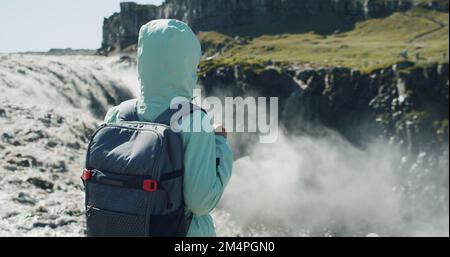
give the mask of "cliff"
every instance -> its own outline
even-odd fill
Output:
[[[124,50],[136,44],[140,26],[150,20],[160,18],[175,18],[186,21],[197,31],[207,57],[202,61],[200,82],[210,95],[214,95],[216,90],[223,90],[236,96],[240,96],[255,92],[259,95],[280,97],[284,125],[291,131],[311,130],[302,124],[316,124],[337,130],[358,146],[371,140],[366,135],[386,136],[402,144],[411,152],[426,151],[425,147],[441,148],[448,140],[448,42],[448,0],[431,1],[381,0],[228,0],[166,0],[161,6],[143,5],[128,2],[121,4],[121,12],[105,20],[103,50],[107,52]],[[272,23],[294,24],[290,31],[280,31],[278,26],[265,26]],[[243,27],[245,32],[259,30],[256,35],[239,33]],[[347,30],[342,25],[349,25]]]
[[[101,51],[106,52],[125,49],[136,44],[139,30],[141,26],[152,19],[167,18],[174,18],[185,21],[197,31],[221,30],[234,29],[241,26],[279,21],[299,22],[305,17],[315,16],[332,13],[344,17],[348,20],[358,20],[388,15],[394,12],[407,10],[413,6],[411,0],[290,0],[217,0],[213,1],[207,0],[166,0],[161,6],[147,5],[142,5],[131,2],[125,2],[120,4],[120,12],[104,19],[103,30],[103,41]],[[438,8],[434,5],[426,5],[430,8]]]
[[[262,65],[262,64],[223,66],[211,68],[200,76],[200,83],[208,95],[217,95],[217,92],[225,92],[226,96],[246,96],[254,94],[258,96],[279,96],[280,105],[279,109],[282,124],[293,134],[317,134],[316,128],[323,126],[338,131],[354,144],[363,147],[378,137],[388,138],[394,143],[402,145],[408,153],[415,155],[421,152],[444,152],[448,146],[449,132],[448,124],[449,106],[449,71],[448,64],[433,64],[424,67],[416,66],[408,61],[367,73],[354,69],[339,67],[312,69],[301,69],[295,66]]]

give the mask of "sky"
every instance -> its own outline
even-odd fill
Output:
[[[101,47],[103,18],[107,17],[120,10],[119,3],[125,0],[11,0],[0,0],[0,53],[30,51],[47,51],[52,48],[95,49]],[[134,2],[160,5],[164,0],[137,0]]]

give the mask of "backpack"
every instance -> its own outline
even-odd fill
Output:
[[[82,180],[85,187],[85,196],[87,231],[88,237],[184,237],[187,233],[193,216],[185,207],[183,192],[183,171],[184,153],[181,133],[174,132],[169,126],[172,115],[176,113],[180,118],[202,109],[190,103],[190,112],[180,113],[182,104],[176,108],[172,107],[164,112],[153,122],[139,122],[136,109],[137,100],[129,100],[119,105],[119,123],[103,124],[94,132],[88,146],[85,167],[82,176]]]

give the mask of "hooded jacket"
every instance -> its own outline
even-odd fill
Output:
[[[201,56],[201,49],[199,41],[188,25],[180,21],[171,19],[151,21],[140,29],[137,56],[140,87],[140,95],[138,99],[138,115],[140,121],[152,122],[164,111],[170,107],[174,98],[181,97],[192,100],[194,89],[197,85],[197,70]],[[199,111],[181,119],[183,146],[185,151],[184,162],[185,169],[184,182],[184,198],[187,209],[194,214],[188,235],[190,237],[216,236],[215,227],[210,212],[216,207],[230,178],[232,170],[232,153],[227,140],[223,137],[214,134],[210,118],[204,112]],[[188,132],[187,130],[193,122],[200,122],[204,119],[210,120],[206,124],[212,127],[204,128],[199,132]],[[118,106],[109,110],[105,118],[105,123],[113,123],[118,121]],[[217,167],[216,158],[221,160]]]

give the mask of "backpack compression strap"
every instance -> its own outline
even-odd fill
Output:
[[[185,102],[180,102],[182,103],[175,104],[158,116],[154,122],[167,125],[171,125],[170,124],[172,117],[176,120],[178,120],[183,117],[191,114],[196,111],[200,110],[205,113],[207,112],[205,110],[191,103]],[[119,109],[119,121],[139,121],[139,118],[137,114],[137,99],[133,99],[124,102],[120,104]],[[173,115],[177,115],[174,118]]]
[[[132,99],[124,102],[119,105],[119,120],[122,121],[139,121],[139,119],[137,113],[137,101],[136,99]]]
[[[176,104],[175,104],[161,114],[160,115],[155,121],[157,123],[168,125],[170,125],[172,119],[177,121],[182,118],[182,117],[187,116],[195,112],[196,111],[200,110],[205,113],[207,112],[203,109],[191,103],[187,102],[181,102]]]

